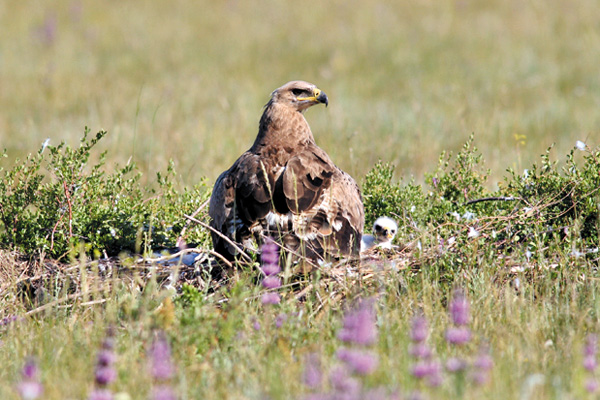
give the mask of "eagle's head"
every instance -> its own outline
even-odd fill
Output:
[[[373,228],[373,232],[376,239],[379,243],[391,242],[395,236],[397,232],[398,227],[396,223],[393,219],[384,216],[377,219],[374,224]]]
[[[316,104],[323,103],[327,106],[328,104],[328,96],[313,84],[303,81],[291,81],[272,92],[272,97],[271,102],[281,104],[287,105],[299,112],[302,112],[311,106]]]

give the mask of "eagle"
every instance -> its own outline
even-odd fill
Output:
[[[209,205],[209,212],[212,238],[215,251],[229,260],[235,259],[241,249],[255,251],[265,237],[275,238],[289,253],[304,256],[314,260],[358,255],[364,224],[364,211],[360,190],[354,179],[335,165],[325,151],[318,147],[303,112],[315,104],[328,104],[328,96],[313,84],[302,81],[291,81],[273,91],[261,117],[257,136],[251,148],[240,156],[231,167],[220,175],[215,183]]]

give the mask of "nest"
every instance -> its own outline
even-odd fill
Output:
[[[152,281],[160,288],[174,293],[181,292],[183,285],[191,285],[209,296],[219,296],[218,303],[227,301],[220,289],[235,284],[243,274],[255,276],[257,287],[262,273],[257,262],[224,263],[212,250],[190,248],[179,252],[162,256],[155,253],[152,258],[131,255],[91,260],[84,255],[70,263],[44,258],[35,259],[13,251],[0,251],[0,295],[6,304],[13,304],[13,308],[5,308],[0,318],[9,318],[17,314],[29,316],[54,307],[67,308],[77,304],[81,306],[91,306],[104,303],[109,300],[117,285],[133,292],[140,292]],[[327,298],[319,299],[323,304],[332,300],[336,302],[349,293],[366,288],[380,288],[391,275],[399,277],[398,271],[419,268],[406,250],[389,250],[377,249],[358,259],[346,259],[324,264],[315,264],[309,261],[283,269],[284,285],[278,289],[286,302],[301,301],[311,292],[318,297],[325,292]],[[268,290],[263,289],[249,301]]]

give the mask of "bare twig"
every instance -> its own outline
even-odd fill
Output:
[[[174,259],[186,254],[194,252],[202,254],[203,253],[207,253],[212,255],[218,258],[225,263],[226,263],[228,267],[233,268],[233,266],[230,261],[225,258],[220,254],[212,250],[200,248],[187,248],[176,253],[161,257],[155,258],[149,258],[145,257],[137,261],[157,263]]]
[[[465,205],[475,204],[476,203],[488,201],[509,201],[522,200],[521,198],[517,197],[509,196],[511,197],[490,197],[478,199],[471,200],[465,203]]]
[[[66,182],[63,182],[63,185],[67,202],[69,213],[69,238],[72,238],[73,234],[72,233],[72,209],[71,200],[68,188]]]
[[[205,228],[210,230],[215,233],[230,244],[249,262],[253,261],[251,257],[246,254],[237,244],[217,230],[209,225],[193,217],[194,216],[184,215],[184,217],[200,225]]]
[[[179,247],[183,244],[184,236],[186,232],[187,228],[188,228],[192,221],[188,218],[175,244]],[[210,199],[208,199],[195,210],[195,211],[189,216],[193,218],[210,203]]]
[[[103,290],[92,290],[94,291],[89,291],[74,293],[45,304],[27,312],[22,316],[29,316],[40,312],[58,305],[64,302],[84,296],[86,296],[92,293],[97,293]],[[85,302],[80,304],[83,305],[87,303],[94,304],[100,300],[93,300],[95,301]]]
[[[53,249],[54,241],[54,235],[56,230],[64,215],[62,212],[58,220],[54,226],[51,233],[51,240],[50,251],[54,250]]]

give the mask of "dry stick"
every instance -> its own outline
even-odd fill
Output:
[[[188,219],[188,220],[180,233],[180,234],[176,242],[176,246],[180,246],[181,242],[189,225],[190,225],[192,221]],[[191,215],[191,217],[195,217],[198,213],[208,205],[210,201],[210,199],[208,199],[195,210]]]
[[[97,300],[96,300],[80,303],[80,306],[87,306],[92,305],[105,303],[108,300],[105,298]],[[73,307],[73,304],[68,304],[64,305],[58,305],[57,308],[66,308]]]
[[[247,261],[252,262],[253,262],[252,258],[246,254],[244,252],[237,244],[217,230],[209,225],[191,216],[184,214],[184,217],[202,226],[203,227],[212,231],[225,240],[235,248]]]
[[[69,300],[78,298],[79,297],[93,293],[101,292],[101,290],[92,290],[94,291],[89,291],[76,293],[68,295],[64,297],[45,304],[41,306],[27,312],[22,316],[29,316],[45,310],[59,304]],[[85,303],[90,303],[89,301]]]
[[[51,244],[50,248],[51,252],[53,250],[54,240],[54,235],[56,230],[64,215],[64,213],[63,212],[60,216],[60,217],[54,226],[51,233]]]
[[[69,212],[69,238],[71,239],[73,235],[72,232],[72,207],[70,197],[70,195],[67,187],[66,182],[63,182],[64,192],[65,190],[65,195],[67,199],[67,201]]]
[[[471,200],[465,203],[465,205],[475,204],[476,203],[488,201],[509,201],[522,200],[521,198],[517,197],[509,196],[511,197],[490,197],[478,199]]]
[[[189,248],[180,251],[176,253],[166,256],[155,258],[143,258],[137,261],[144,261],[154,263],[170,260],[181,256],[185,254],[193,252],[202,253],[208,253],[218,258],[229,266],[231,269],[233,266],[230,261],[229,261],[220,254],[211,250],[207,249],[197,248]]]
[[[304,296],[308,291],[312,290],[313,286],[313,284],[311,283],[308,285],[303,289],[299,292],[295,294],[293,300],[297,300]],[[291,298],[290,302],[292,300]]]
[[[310,260],[306,257],[291,249],[286,247],[282,244],[277,242],[278,241],[273,240],[273,243],[279,247],[279,248],[292,254],[302,259],[306,262],[312,266],[317,269],[320,269],[321,267]],[[263,239],[267,238],[267,236],[263,234],[261,234],[261,235]]]

